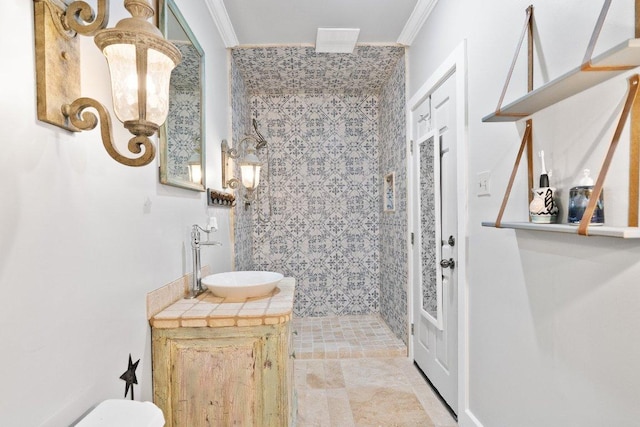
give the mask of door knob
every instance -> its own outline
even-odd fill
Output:
[[[440,266],[444,268],[449,268],[454,269],[455,266],[455,262],[452,257],[448,260],[444,259],[440,261]]]

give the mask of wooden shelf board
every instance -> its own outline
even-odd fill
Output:
[[[500,114],[495,112],[484,117],[482,122],[511,122],[520,120],[556,103],[601,83],[629,70],[599,71],[582,71],[580,66],[568,72],[502,108]],[[592,67],[615,66],[640,66],[640,39],[630,39],[599,55],[592,60]]]
[[[573,234],[577,234],[578,226],[566,224],[538,224],[527,222],[507,222],[503,221],[500,228],[517,229],[560,233]],[[589,236],[602,236],[629,239],[640,239],[640,228],[636,227],[615,227],[603,225],[604,226],[590,226],[588,230]],[[495,222],[482,222],[482,226],[489,227],[495,227]]]

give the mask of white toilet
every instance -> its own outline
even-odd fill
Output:
[[[165,421],[162,411],[157,406],[150,402],[143,402],[119,399],[110,399],[102,402],[75,426],[78,427],[164,427]]]

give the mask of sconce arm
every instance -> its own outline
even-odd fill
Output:
[[[100,30],[107,27],[109,16],[109,4],[107,0],[97,0],[97,16],[89,4],[84,1],[78,0],[71,3],[67,8],[66,12],[62,18],[64,26],[80,34],[91,36],[95,35]]]
[[[226,155],[228,157],[232,159],[237,159],[239,156],[239,152],[237,148],[232,148],[230,147],[225,139],[223,139],[221,145],[221,149]]]
[[[241,147],[243,143],[249,141],[253,143],[256,150],[261,147],[260,145],[261,141],[260,139],[252,135],[248,135],[244,137],[240,140],[239,146]]]
[[[239,180],[235,178],[231,178],[227,179],[228,176],[230,176],[229,166],[229,159],[236,159],[240,156],[237,148],[230,148],[226,140],[224,138],[221,143],[222,165],[222,184],[223,188],[230,188],[234,189],[238,188],[239,184]]]
[[[100,118],[100,128],[103,145],[108,153],[113,159],[126,166],[143,166],[148,164],[155,158],[155,148],[148,137],[144,135],[135,136],[129,140],[128,147],[129,151],[134,154],[140,154],[142,151],[141,147],[144,146],[144,154],[136,158],[130,158],[123,155],[114,147],[111,129],[111,119],[105,107],[95,99],[83,97],[77,99],[71,104],[63,105],[63,114],[68,117],[71,123],[80,130],[90,130],[96,127],[98,119],[94,113],[84,110],[87,108],[92,108],[96,110]]]
[[[238,188],[240,184],[240,180],[236,178],[232,178],[228,180],[223,184],[225,184],[227,188],[228,187],[232,189],[236,189]]]
[[[243,137],[237,145],[237,147],[229,147],[226,139],[223,139],[221,143],[221,150],[224,156],[234,160],[240,158],[240,153],[242,149],[243,144],[247,141],[251,141],[255,143],[257,149],[257,145],[260,141],[255,137],[251,135]],[[245,151],[249,149],[245,148]]]
[[[252,121],[252,123],[254,130],[258,137],[254,137],[256,144],[256,150],[257,150],[263,147],[267,144],[267,142],[263,135],[259,132],[257,120],[254,118]]]

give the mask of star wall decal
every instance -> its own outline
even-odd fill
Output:
[[[131,400],[134,400],[134,389],[133,384],[138,384],[137,379],[135,372],[140,361],[140,359],[133,364],[132,361],[131,354],[129,354],[128,368],[126,372],[123,373],[120,377],[120,379],[124,380],[126,383],[125,393],[124,397],[126,398],[130,387],[131,389]]]

